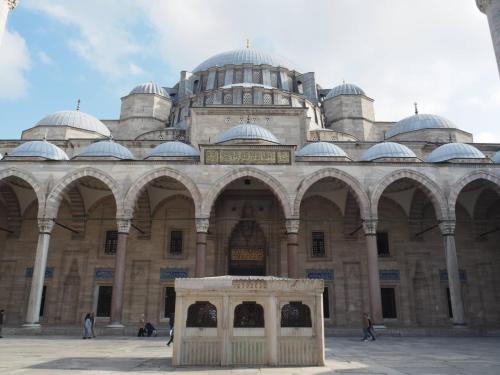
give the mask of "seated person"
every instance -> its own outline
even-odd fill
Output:
[[[147,337],[156,336],[157,336],[157,331],[153,325],[149,322],[145,324],[144,330],[146,331]]]

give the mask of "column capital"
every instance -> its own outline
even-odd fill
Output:
[[[196,225],[196,229],[197,233],[203,232],[201,233],[207,233],[209,228],[209,218],[197,218],[195,219]]]
[[[369,218],[367,219],[363,219],[362,226],[363,224],[363,229],[365,233],[365,235],[376,235],[377,229],[378,219],[376,218]]]
[[[455,234],[456,222],[455,220],[449,219],[444,219],[439,222],[439,226],[442,234],[444,236],[450,236]]]
[[[300,222],[300,220],[299,219],[295,219],[289,218],[291,219],[286,219],[285,222],[287,233],[295,233],[295,234],[299,232]]]
[[[52,230],[54,226],[55,222],[53,218],[38,218],[38,220],[39,232],[43,234],[51,234]]]
[[[17,6],[20,0],[6,0],[8,6],[10,10],[14,10]]]
[[[476,3],[478,7],[481,12],[486,13],[488,6],[491,5],[492,0],[476,0]]]
[[[118,233],[124,234],[128,234],[130,230],[131,224],[131,219],[127,218],[117,218],[117,229]]]

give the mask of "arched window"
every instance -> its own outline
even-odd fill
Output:
[[[193,93],[196,93],[198,90],[199,84],[199,80],[195,80],[193,83]]]
[[[301,81],[297,81],[297,90],[299,94],[303,94],[304,93],[303,88],[303,83]]]
[[[243,104],[246,105],[251,105],[252,103],[252,94],[248,92],[245,92],[243,95]]]
[[[284,305],[281,311],[281,327],[312,327],[311,316],[310,308],[306,305],[299,301],[297,302],[291,302],[288,304]]]
[[[264,328],[264,312],[263,307],[255,302],[244,302],[236,307],[234,313],[234,328]]]
[[[189,306],[188,311],[187,318],[186,327],[194,327],[217,328],[217,311],[216,307],[207,301],[197,301],[197,302]]]
[[[266,105],[272,105],[272,95],[268,93],[265,93],[263,96],[263,104]]]
[[[227,92],[224,96],[224,104],[232,104],[233,102],[233,98],[232,94],[228,93]]]

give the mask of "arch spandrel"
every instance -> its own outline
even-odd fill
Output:
[[[326,169],[322,169],[311,174],[302,179],[299,183],[295,197],[293,209],[293,213],[295,217],[298,217],[300,213],[300,206],[304,196],[309,189],[317,182],[326,178],[333,178],[343,182],[350,189],[351,189],[358,204],[363,218],[369,217],[370,213],[370,202],[367,194],[363,189],[360,182],[354,177],[340,170],[332,168],[328,168]]]
[[[122,189],[116,180],[106,173],[98,169],[86,167],[71,172],[63,177],[55,186],[51,191],[47,199],[46,212],[46,217],[57,217],[58,210],[63,197],[63,193],[77,181],[85,177],[91,177],[97,179],[108,187],[112,194],[115,200],[118,212],[120,210],[123,194]]]
[[[456,205],[458,197],[463,189],[470,183],[477,180],[483,180],[488,181],[492,183],[496,186],[496,191],[500,196],[500,176],[499,176],[487,171],[483,171],[474,171],[465,175],[461,178],[451,187],[447,202],[449,207],[450,217],[456,217]]]
[[[219,195],[220,195],[229,184],[239,179],[248,177],[257,179],[268,187],[278,199],[280,201],[285,217],[291,217],[292,211],[288,194],[283,185],[274,177],[266,173],[255,168],[247,167],[236,169],[228,173],[217,181],[217,182],[208,192],[204,197],[201,209],[202,217],[209,217],[212,208]]]
[[[432,202],[438,219],[439,220],[448,216],[448,205],[444,194],[441,188],[433,181],[428,177],[421,173],[411,170],[397,170],[386,175],[379,179],[379,181],[375,186],[371,194],[370,203],[373,217],[377,217],[378,205],[380,199],[386,188],[396,181],[403,179],[409,179],[414,181],[425,191]]]
[[[201,206],[201,195],[199,190],[194,181],[186,175],[176,170],[169,168],[161,168],[145,173],[134,181],[136,181],[128,190],[125,196],[123,206],[125,213],[131,217],[133,214],[135,207],[140,195],[150,182],[162,177],[166,177],[171,178],[182,184],[190,194],[195,206],[195,214],[198,218]]]
[[[0,181],[10,177],[16,177],[21,179],[31,186],[37,198],[38,204],[38,216],[42,217],[45,210],[45,204],[46,200],[44,184],[38,181],[31,173],[20,170],[16,168],[10,168],[6,170],[0,171]]]

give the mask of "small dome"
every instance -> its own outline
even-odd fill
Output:
[[[113,141],[108,140],[94,143],[84,148],[75,158],[83,157],[110,158],[114,158],[124,160],[128,160],[135,159],[131,152],[125,147]]]
[[[327,99],[330,98],[336,97],[342,95],[365,95],[365,93],[361,88],[356,85],[347,83],[340,84],[342,85],[337,86],[330,90],[326,97]]]
[[[500,164],[500,151],[496,152],[491,158],[491,159],[493,162],[494,163]]]
[[[182,142],[176,141],[169,141],[156,146],[148,156],[147,158],[158,157],[199,157],[200,153],[192,146]]]
[[[17,147],[11,151],[5,156],[9,158],[14,157],[41,158],[52,160],[67,160],[69,159],[65,152],[60,148],[53,144],[44,140],[42,141],[30,141],[22,144]]]
[[[168,93],[164,88],[153,82],[148,82],[137,86],[131,91],[129,95],[134,94],[154,94],[166,97],[170,97]]]
[[[405,118],[396,123],[393,127],[386,131],[386,138],[390,138],[399,134],[425,129],[447,129],[445,128],[457,129],[457,126],[452,122],[440,116],[429,114],[418,114]]]
[[[362,161],[374,161],[378,159],[387,158],[410,158],[415,159],[417,158],[415,154],[412,150],[405,146],[397,143],[391,142],[382,142],[371,147],[365,151],[361,158]]]
[[[475,147],[467,144],[461,143],[449,143],[441,146],[432,151],[427,157],[426,162],[432,163],[443,162],[449,161],[455,159],[485,159],[485,155]]]
[[[109,137],[111,134],[108,128],[98,119],[90,115],[78,110],[72,111],[64,111],[56,112],[45,117],[36,124],[35,127],[42,126],[67,126],[82,130],[84,130],[97,133],[103,136]]]
[[[291,64],[283,58],[251,48],[246,48],[244,49],[232,50],[215,55],[209,58],[196,67],[192,72],[198,72],[207,70],[212,67],[221,67],[227,65],[240,65],[244,64],[261,65],[269,65],[275,67],[284,67],[290,69]]]
[[[300,149],[296,154],[296,156],[303,157],[341,157],[345,158],[349,156],[339,147],[333,144],[328,142],[324,142],[320,141],[321,142],[316,142],[308,144]]]
[[[261,140],[273,143],[280,143],[278,139],[268,130],[258,125],[254,124],[247,123],[245,124],[237,125],[225,131],[217,137],[216,143],[221,143],[233,140]]]

